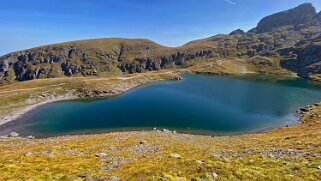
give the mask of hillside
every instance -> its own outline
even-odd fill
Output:
[[[147,39],[123,39],[117,38],[85,40],[49,45],[12,53],[0,57],[0,84],[6,84],[21,81],[44,78],[49,78],[69,76],[89,76],[120,75],[126,73],[138,73],[163,69],[184,68],[199,65],[203,68],[196,71],[203,72],[233,74],[250,72],[289,75],[295,73],[301,77],[309,79],[320,80],[321,76],[321,12],[317,14],[313,5],[308,3],[264,18],[259,22],[257,27],[247,32],[236,30],[227,35],[218,35],[204,39],[193,41],[182,46],[174,48],[165,47]],[[214,66],[205,67],[209,63]]]
[[[43,139],[8,138],[0,139],[0,149],[1,153],[0,162],[1,180],[27,180],[31,178],[35,180],[109,180],[113,181],[120,180],[272,180],[321,180],[321,148],[320,141],[321,137],[320,128],[321,103],[307,108],[301,118],[302,124],[290,127],[276,129],[265,133],[233,136],[202,136],[181,134],[167,130],[156,130],[129,132],[119,132],[96,135],[71,136]]]
[[[263,18],[256,27],[247,32],[238,29],[228,34],[222,34],[190,42],[182,46],[173,48],[160,45],[150,40],[113,38],[74,41],[37,47],[0,56],[0,128],[4,128],[0,135],[0,180],[109,180],[113,181],[124,180],[251,180],[321,180],[321,102],[298,109],[297,115],[302,123],[257,133],[226,135],[195,135],[182,133],[171,130],[155,128],[150,130],[114,132],[100,134],[74,135],[45,138],[36,137],[11,132],[9,124],[16,125],[15,120],[38,106],[58,101],[66,100],[117,96],[135,87],[162,80],[180,80],[181,73],[232,74],[259,73],[280,75],[280,80],[286,80],[281,75],[292,76],[297,75],[303,78],[321,81],[321,12],[317,13],[313,6],[307,3],[292,9],[280,12]],[[143,110],[137,114],[143,114],[147,110]],[[292,100],[291,93],[286,92]],[[265,100],[264,95],[258,94]]]

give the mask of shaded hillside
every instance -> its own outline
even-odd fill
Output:
[[[281,12],[264,18],[259,22],[257,27],[245,33],[241,30],[237,30],[228,35],[218,35],[204,39],[191,42],[183,46],[174,48],[165,47],[157,44],[149,40],[141,39],[100,39],[76,41],[45,46],[12,53],[0,57],[0,84],[4,84],[16,81],[21,81],[42,78],[48,78],[68,76],[96,76],[108,74],[137,73],[168,68],[187,67],[207,61],[217,62],[228,61],[238,61],[238,65],[244,66],[245,70],[250,67],[252,72],[279,74],[288,71],[296,72],[300,77],[317,80],[321,78],[321,13],[317,14],[314,7],[307,3],[292,9]],[[215,71],[219,70],[219,67],[214,67]],[[224,73],[230,73],[227,69]]]

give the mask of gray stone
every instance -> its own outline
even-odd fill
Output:
[[[35,139],[35,136],[30,135],[30,136],[25,137],[28,139]]]
[[[52,178],[56,180],[57,180],[61,177],[57,176],[53,176]]]
[[[211,175],[214,179],[219,176],[218,175],[218,174],[214,172],[212,172]]]
[[[30,156],[34,153],[30,152],[27,152],[23,155],[26,156]]]
[[[15,132],[11,132],[9,135],[9,137],[18,137],[19,135],[19,134]]]
[[[103,153],[98,153],[94,156],[99,157],[106,157],[107,155],[108,154],[101,152]]]
[[[169,155],[173,158],[175,158],[180,159],[181,157],[182,156],[176,153]]]
[[[112,181],[119,181],[120,179],[118,177],[114,176],[111,177],[107,180]]]
[[[80,174],[79,177],[82,178],[87,178],[91,176],[91,174],[87,173],[83,173],[85,174]]]

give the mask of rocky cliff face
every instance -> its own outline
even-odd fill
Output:
[[[283,60],[281,64],[284,67],[298,73],[298,76],[305,78],[308,78],[316,74],[319,75],[321,74],[321,44],[319,41],[318,43],[312,42],[314,43],[309,43],[303,46],[292,48],[291,48],[280,50],[280,53],[284,55],[286,57],[290,57],[290,58]]]
[[[22,81],[41,78],[46,78],[68,76],[91,76],[102,75],[112,73],[138,73],[148,71],[158,70],[166,68],[185,67],[203,60],[211,61],[224,60],[244,59],[248,61],[260,59],[259,63],[255,63],[255,66],[264,67],[265,72],[273,73],[276,64],[285,69],[295,72],[300,76],[306,78],[310,78],[314,75],[321,75],[320,67],[321,57],[321,13],[317,14],[314,8],[311,4],[303,4],[293,9],[281,12],[264,18],[259,22],[257,27],[249,32],[245,32],[239,29],[232,32],[228,35],[218,35],[204,39],[193,41],[183,46],[175,48],[164,47],[149,40],[141,39],[101,39],[77,41],[45,46],[12,53],[0,57],[0,84],[4,84],[16,81]],[[264,60],[270,60],[265,63]]]
[[[316,17],[317,21],[321,22],[321,10],[317,15]]]
[[[266,17],[261,20],[255,30],[259,33],[267,32],[279,27],[286,26],[297,26],[301,24],[304,24],[311,21],[316,15],[316,11],[312,4],[308,3],[300,5],[298,7],[288,10],[277,13]]]
[[[93,76],[104,73],[119,73],[123,72],[134,73],[139,73],[147,71],[159,70],[165,68],[169,68],[183,65],[185,61],[194,60],[209,57],[211,53],[210,51],[197,50],[185,52],[178,49],[173,49],[161,46],[149,40],[135,39],[98,39],[100,40],[79,41],[46,46],[18,52],[8,54],[0,57],[0,82],[11,81],[14,79],[20,81],[42,78],[49,78],[65,76],[75,76],[79,75],[86,76]]]

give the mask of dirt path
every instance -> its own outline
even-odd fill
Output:
[[[56,87],[61,86],[67,84],[65,83],[60,83],[60,84],[45,86],[31,88],[19,89],[7,91],[1,91],[0,89],[0,94],[15,92],[21,91],[32,90],[43,89],[41,88]]]

